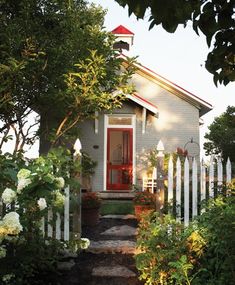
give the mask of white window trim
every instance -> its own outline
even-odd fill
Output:
[[[133,171],[132,184],[136,184],[136,115],[134,114],[113,114],[111,115],[104,115],[104,163],[103,167],[104,171],[103,176],[103,187],[104,191],[107,191],[107,145],[107,129],[110,128],[128,128],[133,130]],[[132,117],[132,124],[130,125],[112,125],[108,124],[108,118],[112,116],[127,117]]]

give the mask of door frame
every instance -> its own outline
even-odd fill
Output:
[[[103,170],[104,168],[103,175],[103,188],[106,192],[110,190],[107,190],[107,144],[108,140],[107,133],[108,128],[116,129],[132,129],[133,139],[132,145],[133,143],[132,149],[133,165],[132,184],[136,184],[136,115],[134,114],[122,114],[116,113],[118,114],[114,114],[104,115],[104,159]],[[130,125],[110,125],[108,122],[109,117],[131,117],[132,124]]]

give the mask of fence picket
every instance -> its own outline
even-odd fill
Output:
[[[66,187],[65,190],[65,195],[64,212],[64,240],[67,241],[69,240],[69,198],[70,192],[69,187]]]
[[[192,181],[192,217],[195,218],[193,217],[197,216],[198,212],[197,207],[198,209],[198,197],[197,193],[198,189],[198,183],[197,171],[198,173],[197,162],[195,158],[193,160],[193,164]]]
[[[201,173],[200,178],[201,176],[200,187],[201,201],[205,200],[206,198],[206,168],[204,164],[204,160],[202,158],[201,165]]]
[[[52,237],[53,235],[53,228],[51,224],[51,223],[53,219],[53,213],[51,209],[49,209],[48,212],[48,220],[47,231],[47,235],[48,237]]]
[[[214,197],[214,159],[212,155],[211,158],[209,168],[209,197],[212,198]]]
[[[45,217],[43,217],[42,216],[41,221],[40,229],[44,238],[45,235]]]
[[[169,202],[172,206],[173,200],[173,159],[171,155],[169,160],[168,167],[168,204]]]
[[[223,183],[223,169],[222,162],[221,158],[218,158],[217,163],[217,185],[220,190],[222,189],[220,189]]]
[[[181,162],[178,156],[176,164],[176,218],[179,222],[181,219]]]
[[[226,168],[226,183],[229,183],[231,180],[231,163],[229,158],[227,159]]]
[[[56,232],[55,236],[57,240],[61,240],[61,218],[59,213],[56,213]]]
[[[186,156],[184,166],[184,223],[186,227],[189,223],[189,162]]]

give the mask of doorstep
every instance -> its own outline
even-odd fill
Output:
[[[135,193],[129,191],[125,191],[121,190],[120,191],[116,190],[116,191],[109,190],[107,191],[100,191],[99,194],[101,198],[101,199],[106,200],[132,200],[134,198],[135,194]]]

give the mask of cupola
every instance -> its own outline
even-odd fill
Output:
[[[116,37],[116,39],[114,45],[114,49],[116,49],[122,51],[123,49],[129,51],[131,46],[133,45],[134,33],[129,30],[128,29],[121,25],[115,28],[115,29],[111,31]]]

